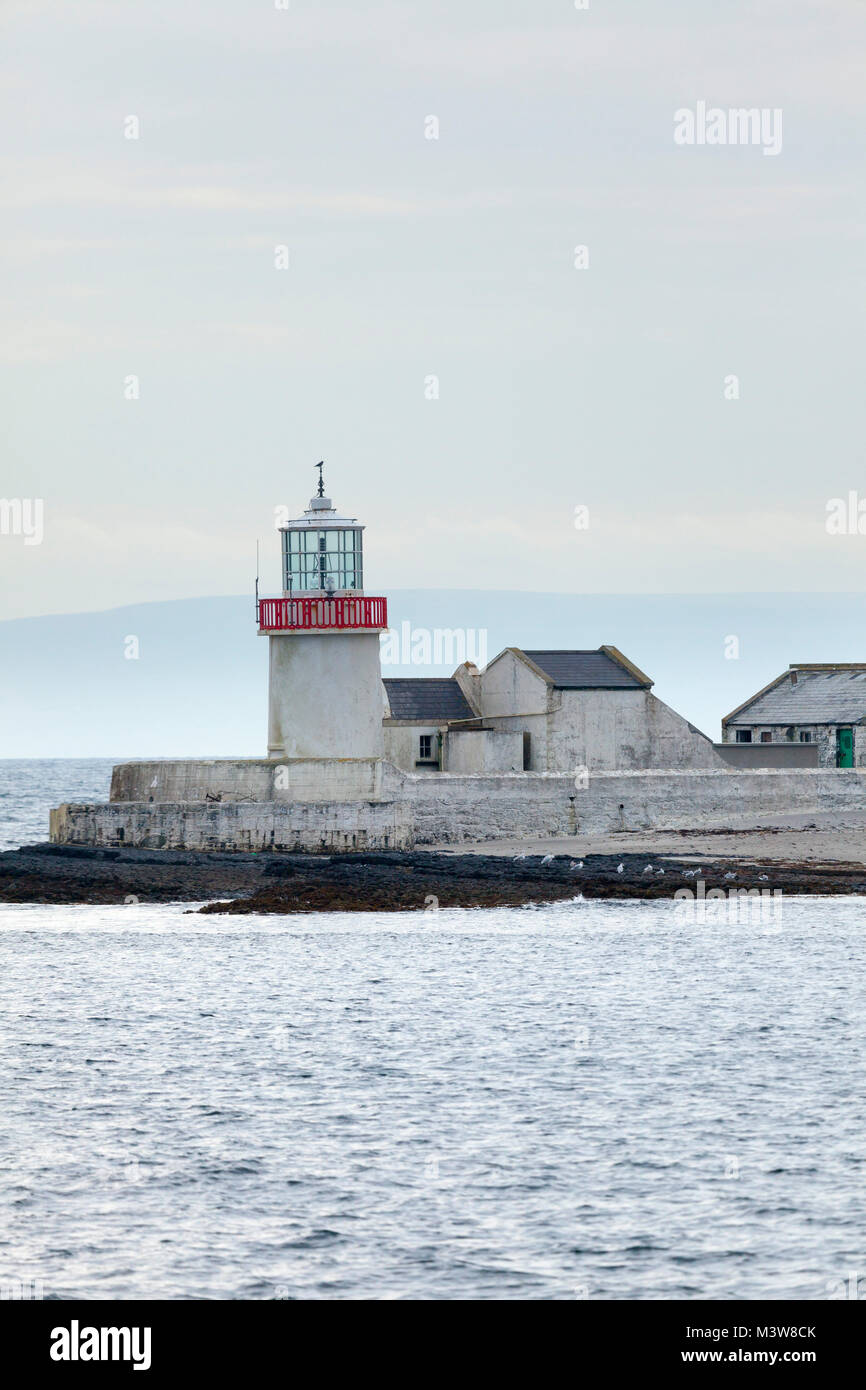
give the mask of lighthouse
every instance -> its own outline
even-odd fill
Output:
[[[380,634],[387,626],[387,600],[363,594],[363,526],[354,518],[340,515],[325,491],[320,462],[318,490],[303,515],[280,527],[282,546],[282,597],[257,599],[258,631],[269,640],[268,758],[284,760],[367,760],[383,758],[383,692],[380,663]]]

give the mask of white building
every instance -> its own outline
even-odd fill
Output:
[[[386,678],[385,757],[405,770],[464,773],[551,772],[662,768],[675,769],[719,766],[719,758],[710,740],[651,693],[652,681],[614,647],[604,646],[596,650],[523,650],[508,647],[479,672],[470,662],[461,665],[450,679]]]
[[[320,478],[319,490],[302,516],[282,526],[283,595],[258,601],[259,628],[270,644],[268,757],[287,763],[318,763],[330,782],[348,787],[374,785],[373,765],[385,760],[409,772],[495,773],[701,768],[720,765],[710,740],[650,693],[653,681],[611,645],[594,650],[504,650],[482,670],[467,660],[448,678],[381,678],[380,635],[387,627],[386,599],[367,596],[363,589],[363,526],[335,509]]]

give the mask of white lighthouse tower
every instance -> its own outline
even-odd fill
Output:
[[[269,696],[268,757],[283,760],[366,760],[383,758],[383,692],[380,663],[380,634],[387,626],[386,598],[366,596],[363,591],[363,527],[355,518],[341,517],[324,491],[321,462],[318,491],[302,516],[282,526],[282,597],[258,600],[258,632],[269,637]]]

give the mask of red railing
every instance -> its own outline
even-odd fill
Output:
[[[387,600],[382,597],[325,597],[319,598],[280,598],[260,599],[258,607],[259,631],[350,630],[380,630],[387,627]]]

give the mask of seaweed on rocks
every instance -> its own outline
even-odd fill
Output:
[[[740,891],[746,890],[821,895],[866,893],[866,867],[848,864],[821,865],[725,859],[695,864],[678,857],[623,853],[618,855],[505,855],[424,851],[377,851],[336,855],[112,849],[39,844],[0,854],[0,902],[55,903],[194,902],[202,913],[258,913],[419,911],[427,907],[512,907],[577,898],[659,899],[672,897],[678,889]]]

